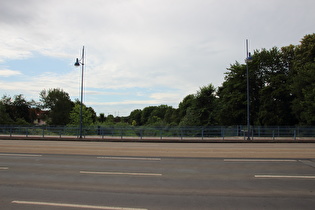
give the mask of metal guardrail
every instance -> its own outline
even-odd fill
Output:
[[[126,126],[122,127],[112,126],[96,126],[92,127],[83,127],[83,134],[84,138],[97,138],[101,139],[110,138],[118,138],[122,139],[127,138],[141,139],[145,138],[166,139],[164,138],[183,139],[196,139],[200,140],[209,139],[245,139],[247,136],[247,126],[218,126],[196,127],[184,127],[172,126],[158,127],[136,126]],[[0,136],[15,137],[19,136],[22,137],[31,137],[50,138],[48,137],[63,138],[72,137],[79,138],[79,127],[41,127],[35,126],[31,127],[17,126],[0,126]],[[315,138],[315,127],[290,127],[276,126],[270,127],[256,126],[251,128],[251,135],[252,139],[262,139],[266,138],[275,140],[280,138],[284,138],[292,140],[303,138]]]

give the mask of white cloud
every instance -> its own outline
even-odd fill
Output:
[[[4,70],[0,70],[0,77],[8,77],[12,76],[21,75],[21,72],[20,71],[16,71],[7,69],[2,69]]]

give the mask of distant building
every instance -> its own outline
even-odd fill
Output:
[[[37,125],[46,125],[46,122],[50,111],[48,110],[34,109],[33,111],[35,112],[36,118],[34,121],[34,124]]]

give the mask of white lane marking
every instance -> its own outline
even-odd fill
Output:
[[[138,208],[119,207],[104,206],[88,205],[75,204],[63,203],[41,202],[31,201],[30,201],[12,201],[11,203],[17,204],[36,205],[48,206],[63,207],[79,208],[94,209],[113,210],[146,210],[148,209]]]
[[[299,175],[255,175],[255,178],[288,178],[303,179],[315,179],[315,176]]]
[[[0,156],[11,156],[26,157],[41,157],[42,155],[27,154],[10,154],[0,153]]]
[[[160,158],[146,158],[130,157],[96,157],[99,159],[104,159],[119,160],[144,160],[155,161],[159,161],[162,159]]]
[[[152,173],[139,173],[123,172],[105,172],[89,171],[80,171],[81,174],[91,174],[108,175],[122,175],[139,176],[162,176],[162,174]]]
[[[10,168],[6,167],[0,167],[0,170],[8,170]]]
[[[225,162],[297,162],[297,160],[285,159],[224,159]]]

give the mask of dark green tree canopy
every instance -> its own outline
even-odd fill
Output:
[[[42,102],[42,106],[45,108],[50,110],[49,119],[51,119],[47,122],[52,125],[65,125],[69,123],[70,121],[70,113],[74,105],[74,104],[70,99],[70,98],[69,94],[60,89],[56,88],[58,89],[54,89],[44,90],[40,92],[40,101]]]

